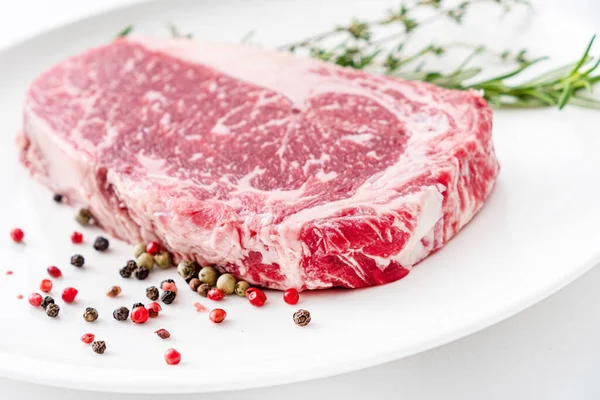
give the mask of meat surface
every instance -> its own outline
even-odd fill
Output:
[[[395,281],[407,275],[411,267],[452,238],[481,208],[494,185],[499,170],[491,139],[492,113],[479,93],[446,90],[432,85],[365,73],[287,54],[266,51],[250,47],[184,40],[124,39],[73,57],[51,68],[30,85],[24,110],[24,127],[19,141],[22,161],[37,179],[73,202],[88,206],[101,226],[110,233],[129,242],[158,240],[179,259],[194,259],[202,265],[212,264],[252,283],[276,289],[356,288]]]

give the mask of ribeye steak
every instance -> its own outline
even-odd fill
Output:
[[[88,206],[101,226],[110,233],[129,242],[158,240],[179,259],[194,259],[203,265],[212,264],[252,283],[272,288],[318,289],[338,286],[352,288],[386,283],[403,278],[414,265],[453,237],[480,209],[494,185],[499,170],[491,139],[492,113],[479,93],[446,90],[432,85],[369,74],[287,54],[271,52],[244,46],[185,40],[123,39],[73,57],[49,69],[31,84],[25,105],[23,131],[19,141],[23,162],[37,179],[70,201]]]

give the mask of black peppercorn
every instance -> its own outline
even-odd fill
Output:
[[[89,209],[84,208],[79,210],[78,211],[75,217],[76,221],[82,225],[87,225],[91,222],[92,216],[92,215]]]
[[[207,297],[208,291],[212,290],[211,289],[211,287],[209,284],[205,283],[203,283],[197,288],[197,292],[200,296],[205,297]]]
[[[129,278],[132,276],[133,272],[133,271],[126,267],[124,267],[118,271],[121,277],[125,278]]]
[[[137,268],[137,264],[135,260],[129,260],[128,262],[127,260],[126,268],[130,269],[132,271],[136,269]]]
[[[50,296],[46,296],[43,300],[41,304],[41,305],[44,309],[48,309],[47,308],[49,304],[53,304],[55,303],[54,299]]]
[[[93,245],[94,249],[98,251],[103,252],[107,250],[109,246],[109,241],[105,238],[101,236],[100,236],[98,237],[97,237]]]
[[[82,255],[76,254],[71,257],[71,264],[76,267],[81,267],[84,265],[85,261],[84,257]]]
[[[150,271],[148,268],[144,267],[140,267],[136,269],[134,273],[135,278],[139,280],[145,280],[149,275]]]
[[[161,297],[161,301],[166,304],[172,304],[176,297],[176,292],[170,291],[166,290],[168,291],[164,291]]]
[[[308,325],[311,321],[311,316],[309,311],[302,309],[297,310],[293,315],[293,319],[296,325],[304,327],[304,326]]]
[[[99,354],[103,354],[106,350],[106,345],[104,341],[94,341],[92,344],[92,348],[95,353]]]
[[[124,321],[128,319],[129,315],[129,310],[125,307],[122,307],[115,309],[113,313],[113,317],[118,321]]]
[[[155,301],[159,298],[159,290],[155,286],[151,286],[146,289],[146,295],[150,300]]]
[[[53,196],[53,200],[58,203],[61,203],[63,199],[63,196],[60,194],[56,194]]]
[[[46,314],[50,317],[54,318],[58,316],[60,309],[60,308],[57,304],[51,303],[46,307]]]
[[[97,320],[98,318],[98,313],[96,309],[91,307],[87,307],[83,315],[84,318],[86,322],[93,322]]]

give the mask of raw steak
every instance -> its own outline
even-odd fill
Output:
[[[313,289],[339,287],[355,288],[395,281],[405,276],[414,265],[453,237],[482,206],[494,184],[499,169],[491,139],[492,113],[479,93],[446,90],[430,85],[370,74],[293,56],[241,46],[182,40],[127,39],[86,52],[54,66],[32,83],[25,103],[23,134],[20,141],[23,164],[54,192],[66,195],[70,201],[87,205],[103,228],[128,242],[158,240],[179,259],[194,259],[203,265],[212,264],[250,282],[272,288]]]

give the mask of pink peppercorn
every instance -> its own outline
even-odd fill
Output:
[[[13,241],[17,243],[19,243],[23,241],[24,237],[24,232],[19,228],[14,228],[10,233],[10,235]]]
[[[81,341],[87,344],[89,344],[93,342],[95,338],[95,335],[91,333],[86,333],[81,337]]]
[[[72,287],[68,287],[63,290],[62,295],[62,299],[67,303],[72,303],[75,299],[78,293],[78,290]]]
[[[168,365],[176,365],[180,363],[181,359],[181,354],[176,350],[171,348],[167,350],[164,354],[164,356],[165,360]]]
[[[134,323],[139,324],[145,323],[149,318],[149,312],[146,308],[142,306],[138,306],[133,309],[130,316],[131,319]]]
[[[77,244],[79,244],[83,242],[83,234],[79,232],[75,231],[71,234],[71,239],[72,243]]]
[[[222,309],[217,308],[217,309],[212,310],[209,315],[209,319],[214,323],[222,323],[225,319],[227,315],[227,313]]]
[[[211,300],[215,301],[219,301],[223,299],[225,295],[223,291],[222,290],[217,288],[212,288],[214,289],[209,290],[207,294],[207,297]]]
[[[51,281],[47,279],[43,279],[40,284],[40,290],[45,293],[49,293],[52,289],[53,285],[52,281]]]
[[[42,303],[43,299],[41,295],[37,293],[33,293],[28,296],[28,303],[35,307],[39,307]]]
[[[62,277],[62,273],[60,269],[55,266],[51,266],[47,268],[47,271],[50,276],[54,278],[58,278]]]
[[[297,304],[299,300],[299,294],[297,290],[293,288],[289,288],[283,293],[283,297],[284,301],[288,304],[293,305]]]
[[[160,245],[156,242],[149,242],[146,247],[146,252],[151,255],[153,256],[159,253],[160,249]]]

